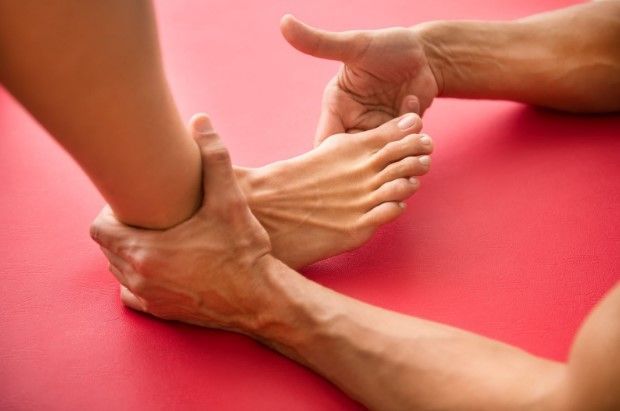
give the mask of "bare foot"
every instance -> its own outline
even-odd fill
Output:
[[[428,136],[418,133],[423,125],[421,120],[416,114],[409,114],[385,124],[376,129],[352,135],[338,134],[330,137],[314,150],[300,156],[255,169],[237,168],[237,177],[245,193],[253,213],[269,233],[273,248],[273,255],[292,267],[297,268],[358,247],[368,240],[378,227],[393,220],[403,212],[404,205],[402,201],[411,196],[421,185],[416,177],[428,172],[432,142]]]

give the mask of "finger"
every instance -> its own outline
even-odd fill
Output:
[[[378,127],[395,118],[393,115],[384,111],[377,110],[373,110],[364,113],[357,118],[353,129],[367,131]],[[351,128],[346,131],[351,133]]]
[[[116,267],[123,275],[125,278],[125,273],[129,274],[133,272],[131,264],[126,261],[118,255],[108,249],[101,247],[102,251],[108,260],[111,266]]]
[[[122,285],[120,287],[120,297],[123,304],[128,307],[138,311],[146,312],[146,307],[142,299],[133,294],[129,289]]]
[[[123,246],[125,239],[131,236],[132,231],[134,235],[145,232],[144,230],[126,226],[119,221],[115,216],[111,208],[107,204],[91,224],[90,229],[90,237],[101,246],[117,254],[120,254],[120,250]]]
[[[359,31],[331,32],[318,29],[301,22],[292,15],[288,14],[282,17],[280,24],[281,31],[286,40],[295,48],[304,53],[315,57],[341,61],[345,62],[353,59],[363,53],[369,40]]]
[[[315,135],[315,148],[327,138],[335,134],[343,133],[347,131],[347,127],[345,125],[349,119],[343,118],[343,113],[349,116],[357,111],[365,109],[361,105],[350,98],[338,85],[338,76],[334,76],[327,84],[323,94],[321,112]]]
[[[335,134],[343,133],[346,131],[340,115],[328,108],[321,112],[315,135],[315,147],[319,145],[327,138]]]
[[[402,115],[406,113],[411,112],[421,115],[420,110],[420,103],[418,97],[414,95],[406,95],[401,102],[401,106],[400,108],[399,115]]]
[[[211,124],[210,119],[204,114],[197,114],[192,118],[191,123],[192,131],[194,138],[199,146],[202,155],[204,204],[207,204],[212,196],[216,196],[220,197],[229,195],[236,196],[241,196],[241,192],[239,188],[233,172],[230,154]]]
[[[120,271],[117,267],[111,264],[109,266],[109,270],[114,276],[119,283],[124,286],[129,286],[129,282],[127,278],[124,273]]]

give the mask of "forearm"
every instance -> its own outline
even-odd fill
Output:
[[[51,2],[0,0],[0,81],[10,91],[80,164],[124,223],[154,228],[162,228],[173,225],[189,217],[199,204],[200,194],[200,159],[198,150],[181,121],[164,76],[160,55],[152,6],[149,1],[73,1]]]
[[[441,96],[452,97],[502,99],[512,100],[564,110],[579,112],[610,112],[620,110],[620,1],[602,1],[575,6],[510,22],[447,21],[426,23],[413,28],[419,32],[432,68],[438,82]]]
[[[351,396],[370,408],[380,410],[424,409],[441,410],[473,410],[550,409],[556,389],[563,377],[564,366],[534,357],[522,351],[492,340],[447,326],[403,315],[366,304],[336,293],[306,279],[284,266],[275,265],[268,276],[271,292],[268,309],[263,310],[257,332],[260,338],[276,349],[323,375]]]

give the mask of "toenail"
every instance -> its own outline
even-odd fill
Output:
[[[413,114],[408,114],[404,116],[403,116],[398,123],[398,127],[402,130],[405,130],[411,127],[415,124],[417,117],[417,115]]]
[[[422,134],[420,138],[420,142],[425,145],[427,145],[431,144],[432,141],[430,137],[426,134]]]
[[[430,164],[430,156],[426,155],[418,157],[418,160],[422,165],[427,166]]]

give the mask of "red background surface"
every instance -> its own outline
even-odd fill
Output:
[[[365,247],[306,269],[305,273],[316,281],[356,298],[398,311],[455,325],[523,347],[537,354],[565,360],[573,334],[589,310],[619,278],[617,264],[620,253],[620,116],[571,116],[503,102],[437,100],[425,118],[426,131],[434,137],[436,146],[432,170],[402,219],[386,227]],[[118,289],[100,252],[88,237],[88,225],[104,202],[76,165],[5,92],[0,91],[0,409],[138,409],[345,410],[359,407],[322,378],[242,336],[154,320],[121,307]],[[289,11],[313,24],[332,29],[367,28],[410,24],[436,18],[507,19],[563,6],[568,1],[379,1],[246,2],[222,1],[161,1],[157,3],[165,62],[175,96],[185,118],[197,111],[209,111],[238,164],[255,166],[310,150],[323,86],[337,68],[337,64],[301,55],[286,44],[278,32],[279,17]]]

